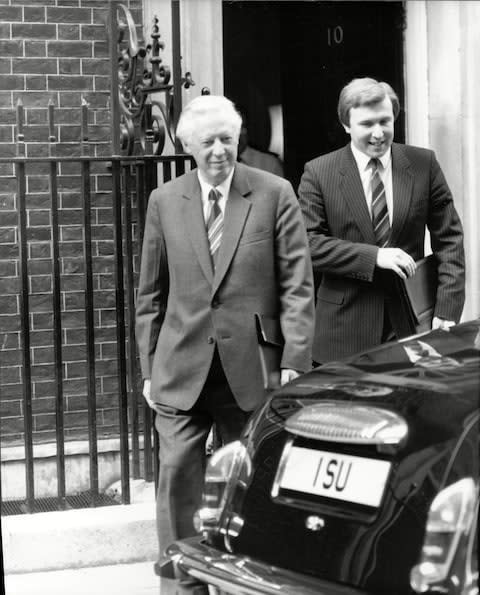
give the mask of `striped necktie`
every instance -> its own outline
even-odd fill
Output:
[[[371,181],[372,195],[372,221],[375,237],[376,245],[380,247],[385,247],[390,237],[390,226],[386,199],[385,188],[379,172],[380,163],[378,159],[371,159],[369,164],[372,168],[372,177]]]
[[[223,215],[220,207],[218,201],[221,196],[220,192],[214,188],[212,188],[209,193],[208,197],[209,201],[209,208],[206,226],[212,261],[214,268],[216,264],[220,244],[223,230]]]

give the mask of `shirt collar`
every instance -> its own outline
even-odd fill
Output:
[[[351,149],[356,162],[360,172],[365,171],[368,167],[371,157],[367,155],[358,149],[351,142]],[[386,153],[381,157],[379,159],[382,164],[383,170],[386,170],[390,162],[391,158],[391,148],[390,146]]]
[[[229,194],[234,172],[235,168],[233,166],[226,179],[220,184],[214,187],[214,188],[218,190],[225,199],[227,199]],[[199,168],[197,171],[198,177],[202,192],[202,195],[208,197],[208,195],[213,186],[208,182],[204,178],[202,173]]]

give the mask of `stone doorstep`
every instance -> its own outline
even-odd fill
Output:
[[[153,561],[157,558],[158,550],[155,517],[155,500],[136,504],[10,516],[5,516],[1,518],[5,574],[12,574],[129,563]]]
[[[3,516],[1,520],[5,573],[15,574],[150,561],[154,561],[158,554],[155,517],[155,495],[153,482],[131,479],[130,484],[131,504],[20,515]],[[23,447],[3,447],[1,455],[2,473],[2,499],[7,500],[23,499],[25,495],[25,456]],[[121,489],[118,438],[98,441],[100,489],[117,501],[121,502]],[[89,473],[88,440],[65,443],[67,487],[67,493],[77,493],[89,487],[88,481]],[[35,494],[37,498],[57,495],[55,446],[51,444],[34,445],[35,473]]]

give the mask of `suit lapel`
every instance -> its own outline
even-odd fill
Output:
[[[392,176],[393,198],[392,230],[389,245],[395,246],[409,214],[413,191],[413,175],[410,169],[410,162],[405,154],[403,146],[394,143],[392,146]]]
[[[352,214],[353,218],[365,239],[369,243],[375,243],[372,223],[368,209],[364,192],[356,161],[351,150],[350,145],[344,148],[342,155],[339,169],[340,179],[340,191],[346,203]]]
[[[215,293],[227,271],[238,245],[246,219],[251,207],[251,202],[244,197],[249,194],[251,190],[245,170],[242,165],[236,164],[229,195],[226,205],[223,233],[214,278],[212,292]]]
[[[202,206],[201,191],[200,185],[198,181],[196,169],[186,181],[186,187],[183,195],[186,200],[187,198],[185,223],[187,235],[190,240],[197,255],[198,260],[207,280],[211,283],[213,279],[213,269],[206,230]]]

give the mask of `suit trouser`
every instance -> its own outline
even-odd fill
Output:
[[[198,399],[191,410],[185,411],[166,405],[156,405],[157,413],[155,423],[159,436],[159,482],[157,494],[157,525],[161,563],[166,547],[175,540],[196,535],[193,525],[193,515],[201,505],[206,460],[205,443],[213,422],[222,444],[238,439],[249,415],[237,405],[226,379],[217,350],[214,356],[207,379]],[[208,593],[207,589],[187,579],[180,581],[180,585],[170,585],[168,579],[162,582],[162,595],[177,593],[194,593],[200,595]]]

